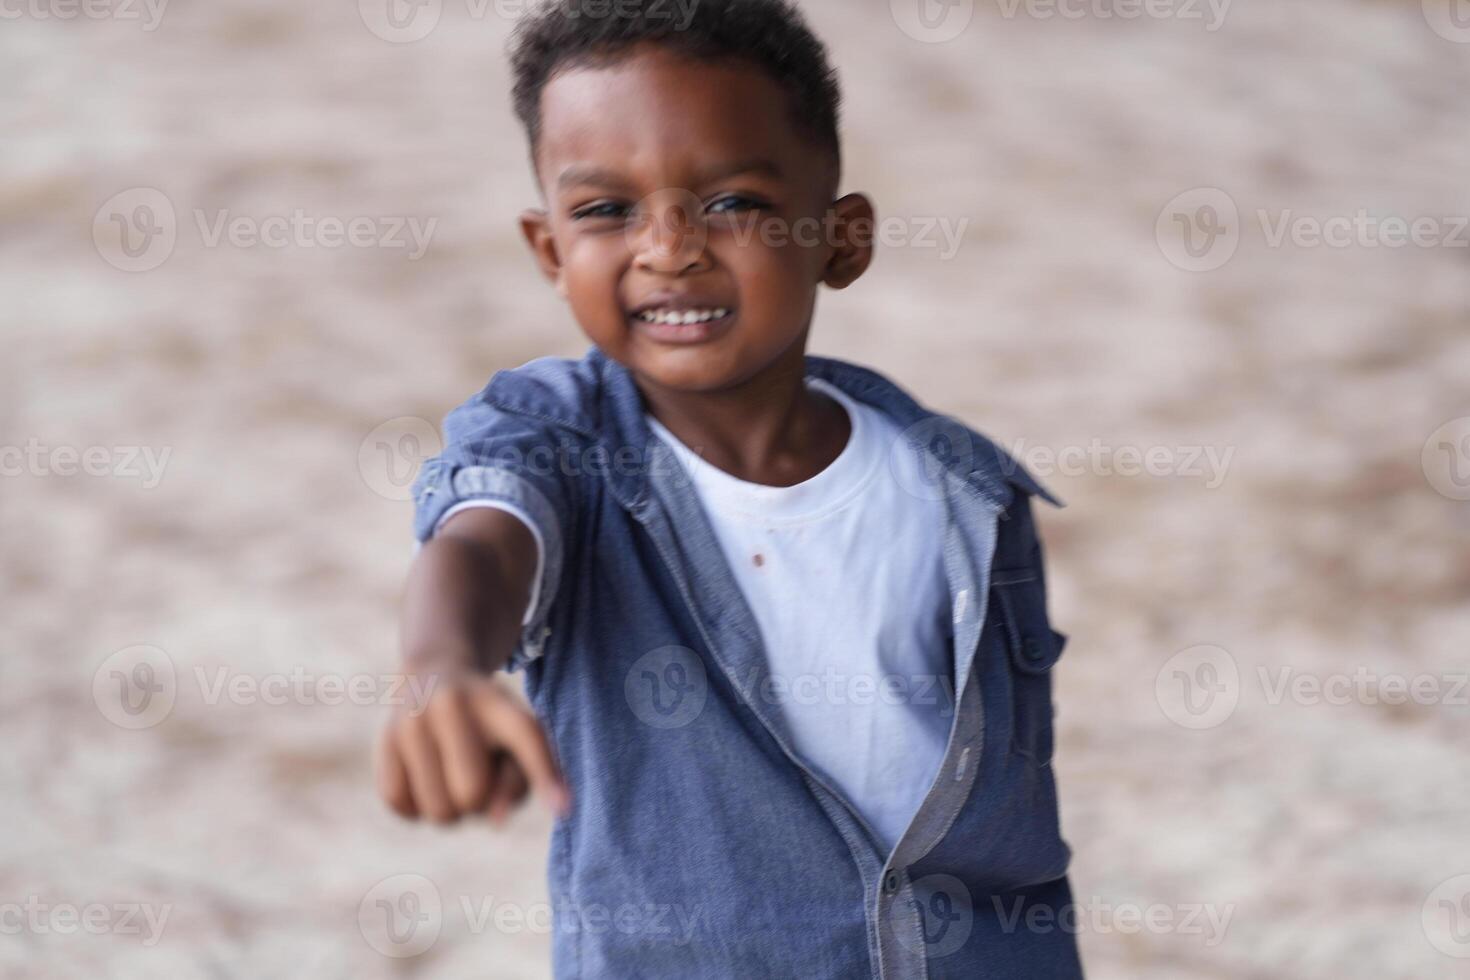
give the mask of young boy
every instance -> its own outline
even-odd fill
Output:
[[[533,788],[557,811],[550,862],[556,976],[690,978],[1080,977],[1052,771],[1050,672],[1065,639],[1050,628],[1031,496],[1057,503],[989,440],[922,407],[877,372],[805,353],[818,285],[849,287],[871,261],[872,204],[857,193],[839,197],[838,89],[823,48],[785,0],[705,0],[684,10],[659,0],[582,7],[584,0],[555,0],[520,23],[514,53],[515,99],[546,206],[520,218],[532,254],[595,346],[580,360],[542,359],[499,374],[446,420],[445,452],[426,463],[415,487],[418,552],[407,587],[402,634],[408,666],[439,681],[425,711],[395,718],[379,747],[379,789],[400,814],[446,822],[487,812],[496,823]],[[504,667],[523,669],[533,715],[489,676]]]

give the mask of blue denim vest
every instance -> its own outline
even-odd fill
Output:
[[[1067,870],[1071,853],[1061,837],[1051,763],[1053,736],[1050,672],[1066,641],[1048,622],[1042,554],[1031,515],[1032,496],[1060,504],[993,443],[953,420],[934,414],[870,369],[809,355],[807,371],[892,416],[923,456],[931,482],[911,489],[946,501],[945,561],[953,612],[954,717],[941,772],[893,853],[882,851],[856,810],[797,757],[777,703],[766,695],[767,664],[757,628],[696,497],[671,452],[647,427],[639,394],[627,370],[594,348],[580,360],[544,358],[496,375],[481,393],[448,415],[444,452],[424,464],[414,488],[416,535],[424,541],[448,507],[471,498],[503,499],[533,516],[545,540],[542,590],[513,657],[573,789],[574,809],[554,827],[549,871],[555,976],[679,978],[1080,978]]]

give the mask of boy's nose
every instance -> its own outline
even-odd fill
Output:
[[[672,275],[701,270],[708,265],[707,245],[708,231],[701,204],[693,194],[686,191],[668,191],[651,195],[639,204],[627,231],[636,265],[640,270]]]

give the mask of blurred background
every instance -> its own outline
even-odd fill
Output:
[[[1039,509],[1052,583],[1052,619],[1072,639],[1056,673],[1059,791],[1091,978],[1435,978],[1470,976],[1470,689],[1470,184],[1470,4],[1460,0],[922,0],[804,0],[845,84],[846,189],[870,192],[893,233],[862,282],[820,300],[812,350],[872,365],[1009,448],[1069,506]],[[513,0],[86,0],[7,0],[0,8],[0,735],[6,747],[0,868],[0,975],[63,977],[543,977],[549,972],[543,812],[527,808],[503,835],[477,824],[449,831],[400,823],[374,797],[369,747],[395,693],[397,599],[411,555],[409,482],[443,415],[497,371],[542,354],[580,355],[585,342],[520,245],[514,216],[537,199],[508,101],[503,45],[521,5]],[[386,902],[429,923],[410,948],[377,925]]]

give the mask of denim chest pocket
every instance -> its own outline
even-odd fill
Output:
[[[992,591],[1002,628],[1002,643],[1006,650],[1008,674],[1011,679],[1012,719],[1011,750],[1043,767],[1051,762],[1054,747],[1053,710],[1051,691],[1051,669],[1059,659],[1067,639],[1065,635],[1051,628],[1047,615],[1044,583],[1034,569],[1020,569],[1012,571],[996,570],[993,574]]]

